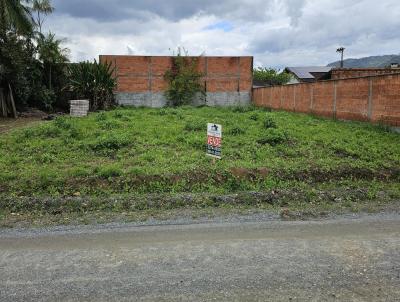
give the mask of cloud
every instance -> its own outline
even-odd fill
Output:
[[[370,0],[220,0],[187,1],[183,0],[116,0],[112,1],[100,0],[53,0],[56,12],[47,19],[46,26],[59,36],[68,39],[67,45],[71,50],[73,61],[96,58],[100,54],[123,54],[168,55],[179,46],[184,46],[190,54],[227,55],[254,55],[256,65],[279,67],[290,65],[324,65],[338,59],[335,49],[339,46],[346,46],[346,56],[356,57],[369,55],[399,53],[400,41],[397,36],[398,29],[400,25],[400,3],[396,0],[382,0],[378,2]]]

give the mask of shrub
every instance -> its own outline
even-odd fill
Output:
[[[107,120],[107,115],[103,112],[98,113],[95,117],[95,120],[98,122]]]
[[[251,114],[249,118],[254,121],[256,121],[260,118],[259,117],[258,113],[255,113]]]
[[[157,115],[164,116],[168,114],[168,111],[165,109],[161,109],[157,111]]]
[[[67,86],[68,89],[75,93],[76,98],[80,98],[89,99],[90,103],[90,109],[93,111],[100,109],[109,109],[114,103],[114,97],[113,92],[116,85],[116,79],[114,75],[115,68],[113,67],[111,62],[106,64],[99,63],[95,60],[93,63],[88,61],[70,65],[69,72],[69,82]]]
[[[288,138],[286,132],[276,129],[269,129],[265,135],[265,136],[257,140],[257,143],[263,145],[270,144],[268,145],[275,146],[281,144],[287,141]]]
[[[253,74],[254,80],[266,85],[281,85],[285,84],[289,82],[291,78],[290,74],[284,71],[282,72],[278,72],[280,71],[272,68],[267,68],[259,67],[254,69]]]
[[[129,145],[129,140],[125,137],[116,136],[112,135],[108,135],[110,136],[105,136],[97,138],[96,140],[87,144],[88,148],[94,151],[116,151],[123,147]]]
[[[236,136],[237,135],[245,134],[245,130],[241,129],[243,128],[237,127],[235,127],[231,129],[228,132],[228,134]]]
[[[176,107],[175,106],[187,105],[197,96],[204,97],[205,94],[203,85],[200,82],[203,74],[197,71],[198,59],[194,58],[188,57],[187,53],[183,54],[180,48],[178,48],[178,53],[173,59],[172,68],[166,71],[164,75],[165,80],[168,82],[168,87],[164,94],[168,100],[168,105]]]
[[[104,130],[110,130],[118,128],[121,126],[119,122],[115,120],[108,120],[101,123],[100,124],[100,128]]]
[[[47,110],[51,110],[53,109],[53,105],[56,101],[57,97],[55,92],[53,91],[55,90],[44,88],[46,87],[42,87],[42,89],[37,92],[37,98],[41,100],[42,106]]]
[[[54,121],[54,125],[59,128],[65,130],[71,129],[72,127],[72,125],[70,121],[63,117],[57,117]]]
[[[277,126],[275,122],[271,117],[267,116],[264,121],[263,125],[265,129],[276,128]]]

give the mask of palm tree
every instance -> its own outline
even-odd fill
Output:
[[[43,63],[44,68],[48,71],[49,89],[52,89],[52,67],[56,64],[63,64],[68,62],[69,48],[62,48],[61,44],[65,41],[56,38],[54,34],[50,32],[48,35],[39,34],[37,41],[38,52],[39,58]]]
[[[42,26],[44,22],[46,16],[50,14],[54,11],[54,7],[51,4],[51,0],[33,0],[32,5],[32,11],[37,13],[36,14],[36,23],[39,28],[39,33],[42,33]]]
[[[28,33],[32,32],[34,22],[32,18],[30,9],[28,5],[32,0],[0,0],[0,34],[4,35],[9,29],[14,30],[20,33]]]

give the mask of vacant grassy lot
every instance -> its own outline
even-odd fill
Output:
[[[82,194],[182,192],[214,192],[227,193],[235,191],[268,189],[276,186],[282,181],[320,182],[345,179],[398,181],[400,166],[400,135],[364,123],[342,122],[321,119],[304,115],[281,112],[268,112],[251,108],[188,108],[174,109],[120,109],[91,115],[87,118],[77,119],[62,117],[54,121],[0,136],[0,191],[20,195],[72,195],[78,192]],[[206,126],[207,121],[223,124],[223,159],[214,165],[205,154]]]
[[[108,112],[97,113],[81,119],[61,117],[53,121],[0,135],[0,193],[3,197],[40,196],[62,197],[69,196],[95,196],[103,198],[107,196],[124,195],[187,193],[230,194],[236,192],[255,191],[272,192],[272,196],[285,196],[285,201],[296,198],[308,201],[320,198],[320,192],[326,191],[332,200],[374,198],[384,193],[392,198],[400,198],[400,135],[383,128],[363,123],[334,121],[304,115],[281,112],[273,112],[252,108],[198,108],[184,107],[176,109],[121,108]],[[205,156],[206,126],[207,121],[223,124],[223,159],[213,164],[211,159]],[[134,209],[149,208],[140,202]],[[173,201],[177,204],[168,207],[183,205],[186,201]],[[107,206],[98,205],[101,209]]]

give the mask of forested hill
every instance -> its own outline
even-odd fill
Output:
[[[391,63],[399,63],[400,65],[400,55],[383,55],[381,56],[373,56],[356,59],[348,59],[344,60],[344,67],[347,68],[359,68],[380,67],[385,67],[390,66]],[[327,66],[334,67],[340,67],[340,61],[339,61],[328,64]]]

